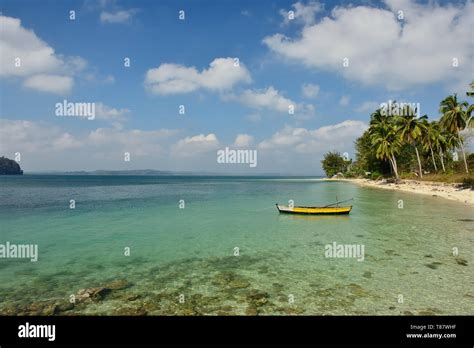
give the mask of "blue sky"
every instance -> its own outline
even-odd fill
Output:
[[[1,153],[11,158],[19,151],[24,171],[61,170],[133,169],[144,168],[254,174],[263,173],[321,174],[320,161],[324,152],[332,150],[353,154],[353,140],[362,133],[375,106],[390,100],[420,103],[422,113],[437,119],[439,100],[456,91],[464,98],[467,85],[472,79],[472,34],[473,3],[461,1],[436,3],[390,0],[383,2],[247,1],[3,1],[2,5],[1,48]],[[216,151],[227,146],[236,149],[254,149],[258,151],[258,165],[254,168],[241,164],[216,164]],[[56,117],[55,104],[65,99],[71,102],[96,103],[98,117],[89,121],[79,117]],[[123,152],[130,152],[131,161],[123,161]],[[17,57],[23,58],[20,68],[13,65]],[[124,57],[130,57],[131,67],[124,67]],[[288,114],[288,104],[295,107],[295,115]],[[185,11],[185,20],[178,20],[179,10]],[[178,114],[179,105],[185,105],[185,115]],[[69,10],[75,10],[75,20],[69,20]],[[343,58],[349,58],[349,66],[343,67]],[[294,11],[294,19],[288,20],[289,10]],[[234,58],[239,58],[239,66],[234,66]],[[453,58],[459,63],[453,68]]]

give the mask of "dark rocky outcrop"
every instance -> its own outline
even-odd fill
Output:
[[[3,156],[1,157],[0,158],[0,175],[22,175],[23,173],[18,163],[13,160],[7,158]]]

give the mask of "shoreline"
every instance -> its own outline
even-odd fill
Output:
[[[399,183],[388,183],[384,181],[376,181],[368,179],[350,178],[339,178],[335,179],[326,179],[329,181],[334,181],[351,182],[364,187],[369,187],[397,191],[428,195],[438,199],[438,197],[455,201],[469,205],[474,206],[474,190],[468,189],[461,189],[456,187],[457,184],[425,181],[409,180],[403,180]]]

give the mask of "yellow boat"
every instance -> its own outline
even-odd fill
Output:
[[[327,206],[323,207],[310,207],[296,206],[292,207],[280,205],[277,203],[276,205],[279,212],[287,214],[294,214],[317,215],[336,215],[349,214],[353,206],[349,206],[341,207],[340,206],[332,207],[331,205]],[[332,204],[332,205],[336,205],[338,203]]]

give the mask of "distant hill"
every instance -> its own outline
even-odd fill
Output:
[[[0,156],[0,175],[22,175],[23,171],[18,163],[15,161],[2,156],[1,158]]]

